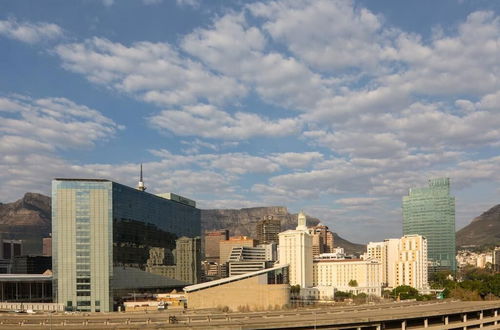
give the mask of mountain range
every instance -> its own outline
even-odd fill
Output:
[[[42,250],[42,238],[48,237],[51,231],[51,198],[41,194],[27,192],[24,197],[13,203],[0,204],[0,237],[8,239],[23,239],[23,254],[41,254]]]
[[[51,231],[51,198],[41,194],[28,192],[16,202],[0,204],[0,237],[11,239],[24,239],[23,253],[28,254],[40,254],[42,250],[42,237],[48,237]],[[259,220],[270,216],[281,220],[282,231],[296,227],[297,214],[289,213],[286,207],[280,206],[271,206],[269,207],[260,207],[236,209],[211,209],[201,210],[202,231],[221,229],[228,229],[232,236],[243,235],[256,237],[256,225]],[[457,247],[470,246],[500,245],[500,203],[473,219],[470,224],[458,231],[456,237]],[[363,253],[366,249],[365,245],[349,242],[334,232],[335,246],[343,247],[347,253]],[[311,226],[321,223],[320,219],[307,215],[307,224]]]
[[[476,247],[500,245],[500,204],[496,205],[472,220],[470,224],[458,231],[456,237],[456,241],[457,247],[475,246]]]
[[[24,240],[24,254],[40,254],[42,250],[42,238],[48,237],[51,231],[51,198],[42,194],[32,193],[26,193],[23,198],[11,203],[0,204],[0,234],[3,238]],[[261,207],[238,209],[219,209],[201,210],[202,231],[221,229],[228,229],[232,236],[242,235],[256,237],[256,224],[262,218],[270,216],[281,220],[282,230],[295,228],[297,221],[297,214],[290,214],[285,206],[273,206],[271,207]],[[364,253],[365,245],[349,242],[334,232],[335,246],[343,247],[347,253]],[[318,224],[321,220],[307,215],[307,225],[312,226]]]

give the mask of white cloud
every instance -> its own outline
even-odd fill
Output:
[[[352,157],[381,158],[394,157],[406,154],[407,147],[405,143],[399,140],[395,134],[391,133],[376,133],[345,131],[340,131],[332,133],[328,133],[324,131],[307,131],[303,133],[305,137],[312,138],[321,145],[327,146],[337,153],[348,154]]]
[[[230,100],[237,99],[245,95],[247,91],[245,87],[232,78],[214,74],[207,70],[199,63],[182,56],[172,47],[166,43],[137,42],[128,47],[122,44],[95,37],[82,43],[64,44],[57,46],[55,50],[62,60],[64,68],[84,75],[92,82],[111,87],[117,90],[140,98],[145,101],[161,105],[195,104],[202,100],[218,104]]]
[[[382,20],[367,9],[356,7],[352,1],[271,1],[257,3],[248,6],[249,10],[258,17],[265,18],[264,29],[276,40],[284,43],[293,53],[316,69],[329,71],[353,68],[373,69],[380,68],[381,61],[389,58],[395,52],[386,35],[390,32],[382,30]]]
[[[12,39],[31,44],[33,44],[44,41],[61,38],[64,34],[63,29],[57,25],[52,23],[41,23],[19,22],[15,19],[10,19],[8,20],[0,20],[0,34]]]
[[[182,155],[173,154],[167,150],[161,149],[163,150],[151,150],[150,152],[154,155],[161,158],[163,163],[173,167],[195,166],[201,169],[205,169],[209,168],[215,170],[231,174],[237,174],[239,175],[249,173],[270,173],[278,171],[280,167],[278,163],[274,162],[273,158],[256,156],[245,153],[224,153],[218,154],[214,153],[208,154]]]
[[[109,7],[113,5],[114,4],[114,0],[102,0],[103,5],[107,7]]]
[[[291,169],[302,169],[307,167],[311,165],[311,163],[322,160],[324,156],[319,152],[303,152],[301,153],[297,152],[293,152],[279,153],[271,154],[270,158],[277,163],[283,166],[285,166]]]
[[[288,57],[276,52],[265,52],[266,40],[257,27],[249,26],[243,13],[238,14],[228,14],[215,21],[212,28],[206,29],[198,29],[185,37],[182,43],[182,48],[190,54],[199,58],[208,66],[222,73],[236,78],[253,87],[264,101],[291,109],[305,110],[314,107],[318,100],[326,96],[328,92],[324,86],[320,75],[312,72],[304,65],[292,57]]]
[[[22,153],[29,149],[41,149],[45,150],[91,147],[98,141],[107,139],[114,136],[122,127],[96,110],[75,103],[65,98],[55,98],[35,99],[19,96],[0,97],[0,113],[9,113],[4,117],[0,117],[0,135],[5,143],[4,147],[16,146],[17,151]]]
[[[214,138],[230,140],[238,140],[247,139],[256,136],[284,136],[293,134],[298,132],[300,128],[300,124],[298,120],[290,118],[286,119],[270,120],[253,113],[241,112],[237,112],[233,115],[226,112],[222,111],[211,105],[200,104],[193,106],[186,106],[179,110],[164,110],[148,119],[153,128],[161,130],[167,130],[179,136],[197,136],[207,138]]]
[[[380,199],[381,198],[369,197],[356,197],[352,198],[345,198],[337,199],[335,202],[338,204],[350,206],[368,205],[372,205],[379,201]]]
[[[186,6],[194,8],[199,8],[201,3],[201,0],[176,0],[177,5],[182,6],[180,7]],[[147,1],[159,1],[157,0],[144,0]],[[160,1],[162,0],[158,0]]]
[[[409,69],[405,72],[397,73],[380,79],[383,83],[395,86],[405,86],[414,93],[432,95],[478,95],[498,91],[500,71],[499,59],[500,45],[500,17],[491,12],[480,11],[471,13],[465,22],[459,26],[457,36],[442,36],[437,38],[429,45],[424,45],[418,36],[410,35],[401,35],[398,41],[398,59],[408,65]]]

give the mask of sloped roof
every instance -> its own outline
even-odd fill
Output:
[[[257,271],[229,277],[208,282],[193,285],[185,287],[184,290],[186,292],[191,292],[209,288],[211,287],[218,286],[237,281],[253,277],[270,272],[276,270],[282,269],[288,267],[288,263],[284,265],[279,265],[272,268],[265,269]]]

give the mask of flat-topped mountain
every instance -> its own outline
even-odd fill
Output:
[[[42,254],[42,238],[47,237],[51,231],[51,198],[41,194],[27,192],[22,198],[15,202],[10,203],[0,204],[0,236],[7,239],[20,239],[24,240],[23,249],[24,254]]]
[[[51,231],[51,198],[42,194],[32,193],[27,193],[20,200],[10,203],[0,204],[0,235],[5,238],[24,240],[24,254],[42,254],[42,238],[47,237]],[[282,230],[294,229],[297,224],[297,214],[289,213],[286,207],[280,206],[271,206],[237,209],[219,209],[201,210],[202,230],[229,229],[231,236],[243,235],[256,237],[256,225],[258,221],[268,216],[272,216],[276,219],[280,219]],[[352,243],[342,238],[338,234],[334,233],[335,246],[343,247],[347,253],[362,253],[366,250],[365,245]],[[313,226],[319,224],[321,220],[307,215],[307,226]]]
[[[256,223],[260,220],[270,216],[281,221],[281,230],[294,229],[297,225],[297,214],[289,213],[286,207],[282,206],[270,206],[268,207],[259,207],[236,209],[210,209],[201,211],[202,230],[207,230],[228,229],[231,236],[245,235],[244,236],[256,237]],[[366,252],[366,246],[361,244],[352,243],[342,238],[336,233],[334,233],[334,244],[343,248],[347,254],[356,253],[362,253]],[[320,223],[319,219],[306,215],[307,225],[311,227]]]
[[[472,220],[470,224],[458,231],[456,237],[456,243],[457,247],[471,246],[500,245],[500,203],[499,205],[494,206],[487,211]]]

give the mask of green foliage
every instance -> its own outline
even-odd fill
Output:
[[[290,288],[291,295],[292,294],[299,294],[301,288],[299,284],[295,285],[292,285]]]
[[[358,286],[358,282],[355,280],[350,280],[348,284],[350,287],[356,287]]]
[[[411,299],[415,299],[419,298],[418,290],[410,286],[404,285],[396,287],[392,291],[392,296],[396,298],[398,297],[402,300]]]
[[[348,292],[340,291],[336,291],[335,294],[334,299],[337,301],[343,301],[345,299],[351,298],[353,297],[352,293]]]
[[[430,279],[431,288],[438,289],[444,289],[443,293],[445,298],[454,298],[464,300],[479,300],[487,298],[492,300],[492,297],[500,297],[500,274],[492,274],[490,269],[480,269],[470,266],[462,268],[459,275],[460,281],[451,280],[448,278],[449,272],[439,272],[432,275]]]

